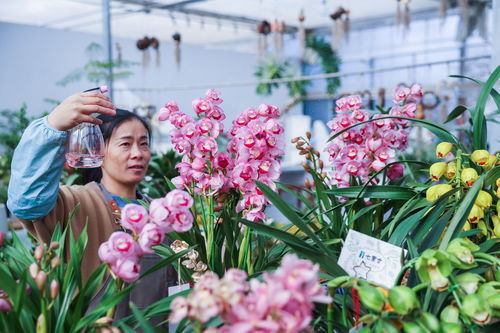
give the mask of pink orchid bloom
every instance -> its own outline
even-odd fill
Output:
[[[221,95],[220,92],[214,89],[210,89],[205,93],[205,97],[210,100],[213,104],[217,105],[222,103],[223,101],[220,96]]]
[[[188,209],[193,205],[193,200],[191,196],[186,192],[181,190],[176,189],[169,192],[165,197],[165,205],[170,208],[168,209],[174,210],[179,209],[183,209],[187,210]]]
[[[163,223],[168,217],[170,213],[170,212],[166,207],[164,203],[164,199],[162,198],[160,199],[153,199],[150,204],[150,209],[149,213],[150,215],[150,219],[155,223]]]
[[[131,230],[136,233],[139,234],[149,219],[149,214],[145,207],[135,204],[128,204],[123,207],[121,214],[121,225],[125,228]]]
[[[133,256],[125,257],[118,258],[116,262],[112,264],[111,268],[114,274],[116,275],[124,281],[130,283],[136,281],[139,277],[139,273],[140,269],[137,261],[137,257]]]
[[[163,240],[165,236],[164,232],[154,223],[148,223],[142,230],[139,236],[138,243],[143,253],[154,253],[151,247],[160,244]]]
[[[192,106],[194,110],[197,114],[205,113],[210,111],[212,107],[212,104],[210,100],[205,98],[196,98],[196,99],[192,101]]]

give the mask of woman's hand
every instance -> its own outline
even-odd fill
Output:
[[[98,125],[102,123],[102,121],[92,116],[91,113],[99,113],[114,116],[116,113],[116,107],[111,102],[109,97],[98,91],[91,91],[76,94],[67,98],[52,111],[48,116],[47,120],[50,125],[55,128],[62,131],[69,130],[83,122],[92,123]]]

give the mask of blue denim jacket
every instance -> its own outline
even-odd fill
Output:
[[[14,215],[20,218],[31,220],[46,216],[54,207],[56,203],[61,175],[65,160],[65,144],[68,132],[55,129],[48,124],[46,116],[32,122],[25,131],[18,146],[14,152],[11,168],[11,177],[9,185],[7,206]]]

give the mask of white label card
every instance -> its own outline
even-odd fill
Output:
[[[185,284],[173,286],[168,287],[168,295],[171,296],[176,294],[182,291],[187,290],[190,288],[189,282]]]
[[[356,231],[350,230],[347,236],[339,258],[338,263],[349,275],[355,277],[379,284],[390,289],[394,286],[397,276],[401,269],[401,256],[403,249],[392,244],[377,239]]]

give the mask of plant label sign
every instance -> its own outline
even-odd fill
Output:
[[[402,253],[403,249],[392,244],[377,239],[356,231],[350,230],[346,238],[339,258],[338,263],[350,276],[376,283],[388,288],[392,288],[395,284],[395,280],[402,267],[401,262]]]

